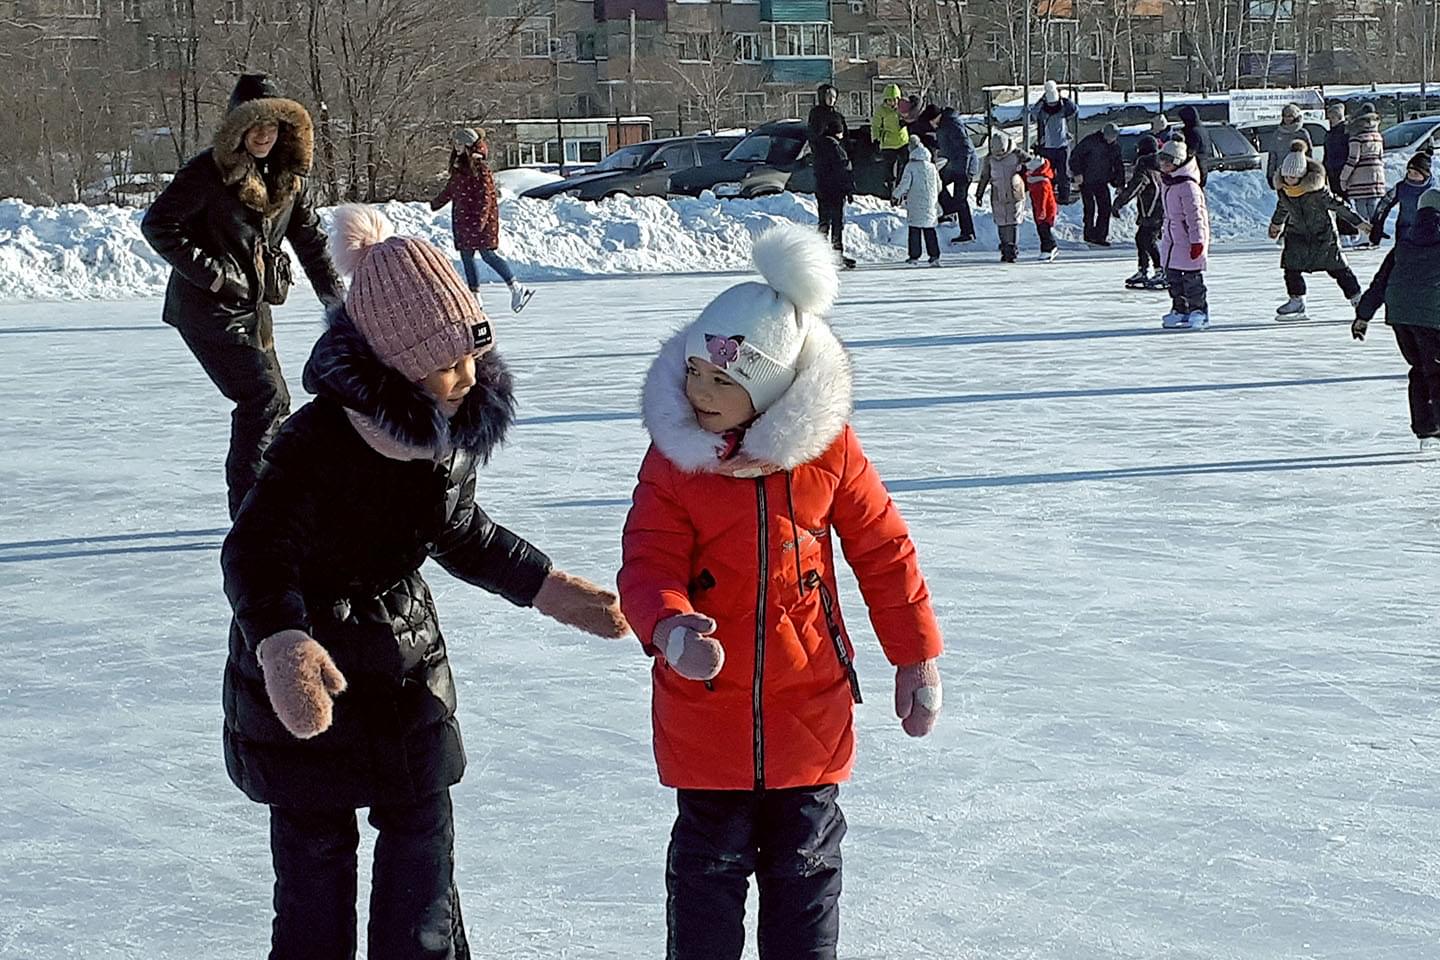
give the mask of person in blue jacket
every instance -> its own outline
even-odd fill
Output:
[[[1055,80],[1045,80],[1043,98],[1030,111],[1036,126],[1036,148],[1038,153],[1050,162],[1055,174],[1055,188],[1058,202],[1063,205],[1070,203],[1071,193],[1069,154],[1074,142],[1070,123],[1078,117],[1078,108],[1072,100],[1061,96]]]
[[[969,200],[970,185],[978,174],[979,156],[955,108],[945,107],[934,122],[941,156],[946,161],[940,170],[942,185],[940,200],[943,214],[956,217],[959,233],[952,242],[966,242],[975,240],[975,230]]]
[[[1438,185],[1431,171],[1432,157],[1428,150],[1422,149],[1410,158],[1407,164],[1405,177],[1391,188],[1382,199],[1371,222],[1370,243],[1377,247],[1385,237],[1384,225],[1392,209],[1398,206],[1399,212],[1396,219],[1395,234],[1397,242],[1404,239],[1414,223],[1420,198],[1426,191]]]

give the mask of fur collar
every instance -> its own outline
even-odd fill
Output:
[[[847,352],[826,322],[816,319],[798,358],[796,379],[778,401],[752,423],[745,435],[739,456],[757,467],[752,473],[791,470],[820,456],[842,432],[853,410],[853,378]],[[719,459],[720,437],[700,428],[684,392],[687,329],[680,330],[663,345],[646,378],[642,392],[642,419],[657,449],[685,473],[740,473]]]
[[[1372,133],[1378,131],[1379,121],[1379,117],[1375,114],[1363,114],[1351,121],[1354,125],[1350,132],[1356,134]]]
[[[396,445],[383,448],[367,438],[373,448],[394,460],[445,456],[453,448],[459,448],[485,461],[499,447],[515,417],[512,377],[502,359],[494,349],[476,362],[476,383],[453,418],[447,419],[431,397],[419,386],[379,360],[342,308],[330,313],[327,330],[318,340],[304,369],[303,384],[309,392],[332,399],[392,439]],[[357,432],[366,437],[366,427],[357,424]]]
[[[1327,188],[1327,175],[1324,166],[1313,159],[1307,159],[1306,172],[1298,184],[1291,186],[1282,182],[1281,188],[1286,195],[1294,198],[1307,194],[1322,191]]]
[[[310,116],[303,106],[294,100],[282,98],[262,98],[243,103],[226,114],[215,134],[211,155],[227,186],[238,186],[238,197],[243,204],[269,217],[281,209],[301,189],[303,177],[309,173],[313,157],[313,128]],[[259,163],[244,149],[243,136],[250,127],[263,122],[274,122],[280,125],[277,142],[265,162],[269,177],[262,173]]]

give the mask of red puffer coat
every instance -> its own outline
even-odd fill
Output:
[[[496,250],[499,244],[499,220],[497,192],[492,172],[482,159],[474,157],[472,172],[467,171],[463,163],[453,164],[450,177],[442,192],[431,201],[431,210],[438,210],[452,202],[452,233],[457,250]]]
[[[642,409],[653,443],[642,464],[623,538],[623,565],[618,580],[623,610],[648,652],[656,624],[670,615],[697,612],[713,617],[727,658],[718,676],[708,684],[684,679],[657,656],[653,669],[654,746],[661,782],[677,788],[746,790],[830,784],[847,779],[854,760],[853,705],[860,697],[851,644],[836,601],[834,533],[855,573],[884,653],[897,666],[938,657],[943,643],[906,526],[848,423],[852,390],[848,359],[827,326],[817,323],[802,353],[797,381],[747,431],[738,462],[717,459],[718,436],[701,430],[684,395],[685,333],[666,343],[646,380]]]
[[[1058,206],[1053,186],[1054,172],[1049,160],[1042,159],[1040,166],[1034,172],[1026,168],[1025,175],[1026,185],[1030,198],[1035,222],[1053,225],[1058,217]]]

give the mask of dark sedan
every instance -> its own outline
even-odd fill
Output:
[[[531,188],[520,195],[532,199],[550,199],[564,195],[590,201],[623,196],[668,196],[671,178],[707,163],[717,161],[739,143],[742,138],[734,135],[684,137],[653,140],[621,147],[585,173],[563,180]]]
[[[676,195],[699,196],[703,190],[711,190],[717,197],[751,199],[785,192],[814,193],[815,181],[806,123],[798,120],[779,120],[764,124],[745,137],[724,159],[671,177],[671,192]],[[886,166],[865,138],[866,131],[854,131],[845,143],[855,172],[857,193],[884,195]]]

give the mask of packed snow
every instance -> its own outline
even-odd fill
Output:
[[[787,194],[755,200],[719,200],[708,194],[698,199],[618,198],[595,203],[564,197],[552,201],[519,199],[507,192],[501,204],[501,251],[523,281],[615,275],[738,270],[747,266],[751,235],[778,221],[817,222],[814,198],[807,195]],[[0,299],[105,299],[161,295],[168,275],[168,266],[150,248],[139,231],[143,211],[113,206],[34,207],[14,199],[0,201]],[[1215,240],[1262,240],[1274,206],[1273,194],[1257,171],[1214,174],[1207,188]],[[883,263],[905,258],[906,226],[903,213],[878,198],[861,197],[847,209],[846,252],[863,263]],[[383,206],[399,232],[426,237],[450,251],[450,208],[434,213],[424,203],[390,203]],[[1080,240],[1083,233],[1079,203],[1062,208],[1055,235],[1061,240]],[[993,248],[998,238],[988,210],[977,210],[975,220],[980,245]],[[1116,218],[1113,234],[1120,244],[1134,235],[1134,204]],[[1022,249],[1039,249],[1032,226],[1020,230]],[[1392,181],[1403,175],[1404,157],[1392,158]],[[331,210],[321,214],[328,225]]]
[[[1406,424],[1404,365],[1383,326],[1352,342],[1348,307],[1327,277],[1312,279],[1311,321],[1282,327],[1270,315],[1284,294],[1274,246],[1219,243],[1209,277],[1214,328],[1204,333],[1162,333],[1165,296],[1123,291],[1130,251],[1066,251],[1056,264],[997,265],[993,249],[950,254],[943,269],[865,267],[846,275],[834,322],[858,365],[857,430],[911,525],[947,637],[945,714],[928,740],[908,739],[891,713],[891,678],[850,582],[843,583],[864,686],[857,774],[840,796],[849,820],[841,957],[967,960],[1433,960],[1440,937],[1439,658],[1435,649],[1436,461],[1421,462]],[[266,813],[229,785],[220,755],[220,686],[228,616],[218,569],[228,408],[148,299],[0,304],[0,597],[0,770],[0,958],[135,960],[264,956],[271,917]],[[675,800],[654,781],[646,661],[636,643],[590,640],[431,570],[457,678],[470,770],[456,790],[458,881],[476,957],[639,959],[664,952],[663,861]],[[619,563],[619,534],[646,439],[636,416],[638,386],[659,340],[736,277],[695,275],[542,282],[523,316],[496,316],[499,339],[517,374],[522,421],[480,481],[483,506],[576,572],[609,582]],[[43,216],[11,206],[32,232],[112,237],[104,264],[71,258],[76,283],[154,290],[132,219],[65,208]],[[671,243],[676,224],[715,222],[686,247],[739,261],[727,231],[809,206],[796,200],[747,207],[627,201],[656,232],[613,253],[636,257]],[[278,313],[277,344],[294,393],[320,319],[303,289]],[[511,206],[510,221],[582,225],[578,208]],[[413,207],[390,214],[439,238],[445,222]],[[532,272],[546,251],[516,229],[510,242]],[[1363,280],[1379,262],[1375,251],[1353,258]],[[591,222],[597,239],[621,221]]]

